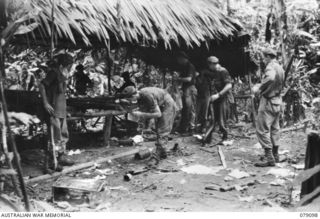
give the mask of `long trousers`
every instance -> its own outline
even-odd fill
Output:
[[[195,128],[196,110],[196,106],[197,90],[195,86],[190,86],[186,88],[184,88],[182,98],[182,102],[183,108],[182,106],[181,116],[180,129],[182,132],[186,132],[194,129]]]
[[[200,125],[200,129],[201,131],[205,129],[206,127],[206,121],[208,112],[209,102],[209,97],[204,97],[202,98],[197,100],[197,107],[196,105],[197,111],[197,126],[198,124]]]
[[[214,115],[214,119],[216,123],[218,123],[220,131],[221,131],[223,135],[223,139],[226,139],[228,135],[228,133],[226,127],[226,121],[227,103],[227,99],[226,97],[222,97],[217,100],[213,102]]]
[[[271,101],[267,100],[266,98],[262,97],[260,101],[256,124],[256,131],[259,142],[264,149],[267,148],[279,147],[280,131],[280,127],[279,123],[281,112],[281,105],[279,104],[272,104]]]

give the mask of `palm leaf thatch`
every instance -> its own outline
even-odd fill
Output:
[[[90,36],[95,36],[99,41],[108,45],[111,34],[119,42],[126,42],[153,45],[161,41],[169,48],[173,42],[179,44],[182,42],[191,47],[195,45],[200,46],[201,43],[212,39],[221,39],[233,35],[239,25],[236,21],[232,20],[221,12],[217,5],[215,0],[55,0],[55,16],[54,23],[56,32],[59,38],[68,38],[75,44],[77,43],[76,36],[79,36],[86,45],[91,45]],[[52,6],[51,1],[47,0],[28,0],[28,6],[41,11],[35,18],[40,25],[40,32],[45,36],[50,36],[51,32],[51,14]]]

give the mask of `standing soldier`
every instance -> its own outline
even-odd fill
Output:
[[[210,97],[210,101],[213,105],[214,113],[214,117],[215,121],[219,124],[220,131],[222,132],[222,141],[227,140],[228,134],[226,127],[226,121],[227,103],[227,99],[231,89],[232,89],[232,85],[231,78],[228,71],[223,67],[219,64],[219,60],[216,56],[212,56],[207,59],[208,63],[209,70],[212,71],[211,78],[212,76],[212,81],[215,91],[216,89],[216,94],[215,94]]]
[[[155,118],[156,133],[159,138],[157,143],[156,148],[155,158],[158,160],[166,158],[167,156],[166,152],[163,146],[167,141],[170,133],[171,133],[177,108],[175,102],[167,91],[163,89],[155,87],[145,87],[138,91],[132,86],[129,86],[124,89],[122,93],[125,97],[135,97],[137,100],[139,108],[139,111],[132,112],[133,115],[139,117],[147,119]]]
[[[75,164],[71,159],[67,157],[66,150],[66,145],[69,139],[69,136],[66,118],[67,117],[66,92],[67,85],[66,83],[69,72],[73,62],[72,56],[66,53],[64,54],[59,54],[55,56],[53,61],[50,61],[49,65],[49,69],[47,73],[46,78],[42,80],[39,86],[40,94],[41,94],[45,110],[46,110],[49,116],[48,122],[48,130],[52,130],[50,134],[54,142],[51,142],[57,147],[58,155],[58,161],[60,165],[65,166],[69,166]]]
[[[179,81],[182,82],[182,103],[183,105],[181,114],[180,131],[183,134],[192,134],[195,127],[196,111],[195,106],[196,108],[197,88],[196,90],[195,83],[196,71],[194,65],[189,61],[189,57],[183,52],[179,52],[177,57],[177,61],[180,66],[180,76]]]
[[[255,166],[260,167],[275,166],[275,162],[279,162],[279,157],[278,153],[280,133],[280,127],[279,122],[281,111],[282,100],[281,96],[281,92],[283,88],[284,80],[284,71],[283,69],[276,60],[276,51],[270,49],[266,49],[263,53],[264,60],[266,64],[265,74],[264,74],[261,85],[253,92],[260,94],[260,98],[261,97],[259,106],[257,119],[256,128],[257,135],[259,142],[265,151],[264,161],[255,164]]]

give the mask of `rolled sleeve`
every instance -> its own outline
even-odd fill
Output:
[[[276,73],[272,68],[268,68],[265,70],[265,74],[262,80],[260,88],[261,93],[263,93],[269,86],[273,81],[275,78]]]
[[[223,75],[223,82],[225,85],[228,84],[232,83],[232,80],[230,75],[228,71],[226,70],[225,69],[222,75]]]

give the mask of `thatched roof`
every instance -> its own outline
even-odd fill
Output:
[[[215,0],[55,0],[56,4],[55,11],[55,27],[59,38],[68,38],[75,44],[77,43],[79,36],[86,45],[91,45],[92,36],[107,45],[111,35],[119,42],[124,42],[153,45],[161,41],[168,47],[173,43],[181,44],[182,42],[189,46],[199,45],[207,40],[219,39],[233,35],[239,26],[237,22],[224,15],[217,5]],[[51,1],[47,0],[29,0],[30,7],[40,9],[40,13],[36,16],[36,20],[40,23],[40,31],[42,35],[46,37],[50,36],[51,9],[52,9]]]

